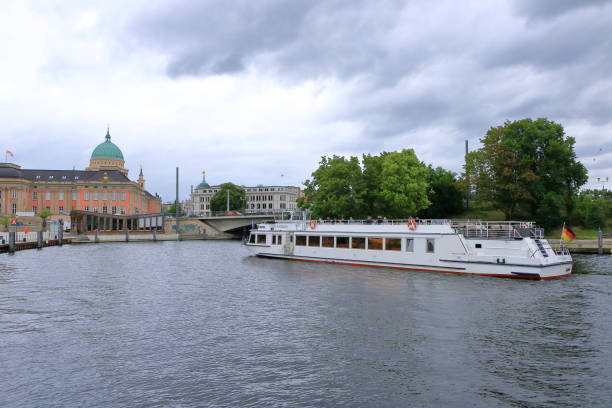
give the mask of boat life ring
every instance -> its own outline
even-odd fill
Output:
[[[412,231],[414,231],[417,227],[416,221],[412,218],[410,218],[407,223],[408,228]]]
[[[314,230],[317,226],[317,221],[313,220],[312,219],[309,223],[309,227]]]

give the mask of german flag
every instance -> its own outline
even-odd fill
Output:
[[[569,242],[573,241],[575,239],[575,235],[572,230],[567,227],[564,226],[562,230],[562,232],[561,237],[564,241]]]

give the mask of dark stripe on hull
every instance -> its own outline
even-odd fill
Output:
[[[267,254],[257,254],[256,256],[265,258],[286,260],[319,263],[367,267],[375,267],[380,268],[401,270],[420,271],[433,272],[449,274],[481,276],[516,279],[541,280],[546,280],[559,278],[569,276],[571,273],[547,277],[542,277],[538,274],[499,274],[477,273],[458,271],[435,269],[416,267],[400,266],[359,263],[355,261],[336,260],[332,260],[320,258],[292,257],[283,255]],[[466,269],[464,268],[453,268],[456,269]]]

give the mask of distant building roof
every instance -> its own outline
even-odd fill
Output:
[[[205,177],[205,173],[203,170],[202,175],[203,175],[202,182],[195,188],[209,188],[210,186],[206,181]]]
[[[126,182],[131,180],[121,172],[116,170],[98,170],[94,171],[78,170],[56,170],[34,169],[18,169],[0,164],[0,178],[21,178],[32,181],[58,181],[67,180],[101,181],[105,180]]]

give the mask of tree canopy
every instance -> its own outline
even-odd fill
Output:
[[[168,209],[168,215],[171,216],[175,216],[176,214],[176,207],[177,203],[175,201]],[[178,203],[179,216],[185,216],[186,214],[185,209],[184,209],[182,204],[180,203]]]
[[[433,168],[430,164],[427,168],[428,173],[427,178],[429,184],[428,197],[431,205],[419,212],[419,217],[424,218],[446,218],[461,213],[464,208],[464,195],[460,187],[456,176],[453,172],[446,170],[441,167]]]
[[[483,147],[467,155],[463,179],[469,181],[471,191],[475,191],[475,198],[491,203],[505,214],[506,220],[518,217],[529,217],[535,219],[542,226],[554,226],[560,224],[572,212],[578,190],[587,180],[587,170],[576,158],[574,149],[575,139],[566,135],[563,126],[543,118],[535,120],[525,119],[512,122],[508,121],[501,126],[491,128],[481,141]]]
[[[318,168],[312,174],[312,179],[305,182],[305,200],[300,202],[301,208],[310,208],[313,218],[363,218],[369,215],[393,218],[403,218],[414,215],[429,205],[428,194],[427,168],[418,160],[412,149],[406,149],[399,152],[385,152],[377,156],[364,155],[361,164],[357,157],[346,158],[338,156],[322,157]]]
[[[243,188],[232,183],[228,182],[220,185],[220,189],[211,197],[210,206],[211,211],[225,211],[227,208],[227,204],[228,190],[229,192],[229,210],[236,210],[241,211],[245,208],[246,200],[246,194]]]

